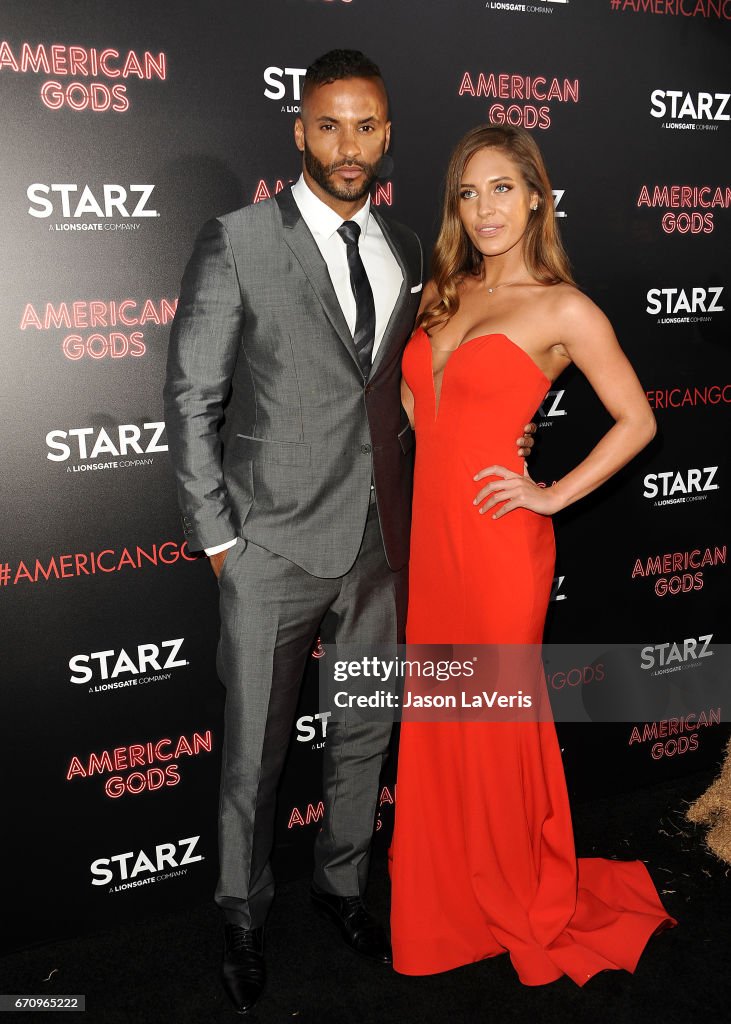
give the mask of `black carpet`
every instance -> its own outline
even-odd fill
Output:
[[[489,1024],[539,1021],[543,1024],[625,1022],[676,1024],[718,1024],[731,1021],[730,907],[731,871],[703,848],[703,833],[683,821],[682,810],[712,779],[705,772],[632,793],[575,803],[573,810],[578,855],[645,860],[669,912],[679,920],[679,927],[651,939],[634,976],[621,972],[602,972],[581,989],[565,978],[541,988],[522,987],[505,955],[431,978],[408,978],[364,961],[344,947],[332,929],[310,911],[307,880],[282,884],[267,927],[266,940],[269,979],[266,994],[254,1012],[243,1019],[230,1010],[219,984],[220,928],[218,913],[212,904],[8,956],[0,960],[0,992],[86,994],[87,1012],[69,1015],[85,1024],[157,1024],[249,1021],[258,1024]],[[382,854],[374,865],[368,903],[386,919],[389,886]],[[10,1012],[0,1020],[33,1019],[41,1014]]]

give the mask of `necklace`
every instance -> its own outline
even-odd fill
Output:
[[[501,282],[493,286],[487,288],[488,294],[493,294],[494,291],[501,287],[515,285],[526,284],[530,282],[522,281],[514,281],[512,282],[509,281],[505,282]]]

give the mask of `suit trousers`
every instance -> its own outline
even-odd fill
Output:
[[[276,792],[293,727],[302,676],[323,616],[329,611],[336,617],[335,643],[392,644],[402,638],[406,604],[407,570],[391,571],[385,557],[376,507],[371,503],[360,549],[352,568],[340,578],[315,577],[288,559],[240,538],[228,554],[219,577],[221,630],[217,670],[226,689],[225,726],[219,820],[220,875],[215,898],[229,920],[247,929],[262,926],[275,892],[270,860],[273,839]],[[324,818],[315,845],[315,883],[323,890],[341,896],[364,894],[377,802],[379,778],[391,731],[390,723],[329,723],[324,754]]]

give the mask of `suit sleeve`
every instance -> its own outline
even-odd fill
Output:
[[[164,395],[165,415],[171,459],[175,473],[184,533],[192,551],[216,546],[236,537],[222,469],[222,448],[219,432],[224,402],[229,394],[244,320],[241,293],[230,241],[224,225],[218,220],[211,220],[202,228],[183,278],[178,306],[171,330]]]

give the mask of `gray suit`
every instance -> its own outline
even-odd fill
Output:
[[[241,537],[227,556],[220,576],[221,626],[218,665],[227,693],[220,823],[221,874],[216,897],[229,919],[247,928],[262,925],[274,891],[269,864],[276,788],[291,732],[300,680],[318,625],[328,610],[336,615],[336,641],[392,644],[402,629],[405,606],[413,438],[399,401],[400,358],[418,307],[422,270],[421,247],[414,233],[372,211],[403,272],[402,287],[367,381],[363,379],[353,341],[319,250],[288,188],[277,197],[209,222],[202,230],[185,273],[171,336],[165,392],[165,414],[185,533],[194,551]],[[315,879],[322,889],[344,896],[364,891],[379,775],[390,732],[382,723],[330,728],[325,758],[325,820],[317,841]]]

